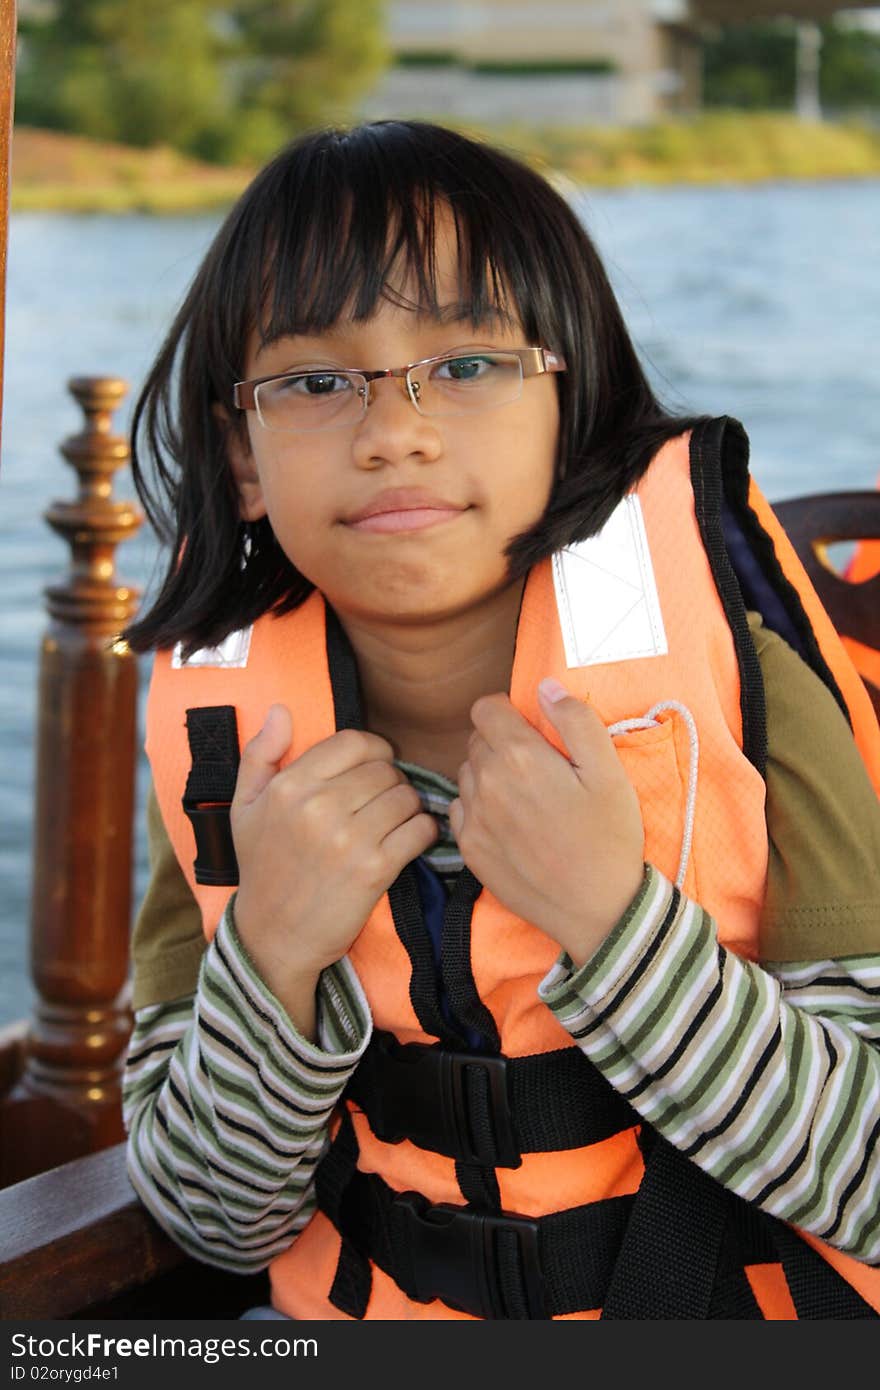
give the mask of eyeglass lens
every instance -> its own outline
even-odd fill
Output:
[[[256,406],[262,423],[268,429],[310,432],[338,428],[357,422],[366,409],[368,394],[366,380],[356,372],[317,370],[273,379],[260,384],[255,391]],[[512,353],[479,353],[444,359],[411,369],[410,376],[417,409],[425,416],[453,416],[493,408],[516,400],[521,393],[523,376],[520,358]]]

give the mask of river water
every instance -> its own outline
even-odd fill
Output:
[[[753,471],[771,499],[834,488],[872,486],[880,467],[880,274],[880,181],[583,192],[573,196],[602,253],[649,374],[667,404],[681,410],[731,414],[743,420],[752,440]],[[37,650],[44,623],[42,588],[66,572],[68,551],[41,518],[50,501],[73,496],[73,475],[57,452],[60,441],[80,428],[81,416],[64,383],[73,375],[118,374],[136,389],[219,221],[217,216],[169,218],[20,214],[12,218],[8,266],[6,371],[0,504],[0,1024],[29,1012],[31,995],[27,967]],[[155,552],[145,530],[118,553],[118,572],[127,580],[147,584]],[[139,814],[135,898],[143,891],[146,870]],[[132,496],[130,479],[121,473],[115,495]],[[118,430],[127,426],[131,396],[116,416]]]

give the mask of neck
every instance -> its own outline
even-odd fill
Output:
[[[455,780],[460,765],[467,756],[467,742],[473,727],[469,709],[481,695],[509,691],[521,597],[525,581],[521,579],[492,597],[477,610],[421,625],[380,623],[359,616],[337,614],[356,655],[363,698],[365,727],[391,741],[397,758],[429,767]]]

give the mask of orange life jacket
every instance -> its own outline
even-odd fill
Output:
[[[509,911],[465,869],[451,893],[444,920],[441,968],[449,1009],[442,1011],[411,864],[377,904],[349,953],[372,1009],[375,1037],[349,1088],[316,1181],[319,1211],[271,1269],[274,1304],[297,1319],[355,1317],[391,1319],[500,1317],[680,1316],[798,1317],[783,1269],[807,1257],[835,1285],[819,1316],[871,1315],[854,1292],[880,1308],[880,1274],[810,1237],[809,1244],[732,1196],[658,1138],[605,1082],[536,993],[558,955],[558,943]],[[620,733],[614,741],[641,802],[647,859],[714,915],[724,946],[755,960],[768,854],[763,771],[766,735],[760,672],[731,555],[738,549],[752,557],[748,586],[768,584],[794,638],[844,706],[867,765],[880,786],[880,737],[868,698],[775,518],[748,476],[746,438],[737,423],[722,418],[667,443],[601,535],[534,566],[525,583],[509,694],[514,706],[557,748],[560,741],[536,702],[537,681],[554,674],[613,726],[668,702],[647,726]],[[182,802],[191,762],[186,726],[193,713],[232,706],[242,743],[256,734],[273,700],[292,708],[294,757],[359,717],[355,661],[336,617],[316,591],[293,613],[261,619],[216,650],[183,663],[157,653],[148,707],[147,747],[163,819],[212,935],[233,880],[208,868],[195,881],[193,825],[203,860],[216,822],[217,793],[189,785],[188,816]],[[738,1241],[721,1313],[709,1277],[699,1312],[675,1291],[671,1303],[642,1242],[678,1201],[674,1240],[691,1259],[682,1231],[714,1232],[716,1265],[729,1265],[730,1230]],[[672,705],[687,707],[699,733],[698,786],[689,859],[683,865],[692,749],[687,720]],[[482,1055],[467,1050],[468,1028],[487,1040]]]

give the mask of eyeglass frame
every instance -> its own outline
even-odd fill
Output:
[[[334,373],[361,377],[364,383],[364,389],[358,388],[363,400],[363,408],[359,419],[363,419],[369,406],[369,386],[375,380],[388,377],[406,380],[407,395],[416,410],[425,418],[445,418],[425,414],[418,403],[409,374],[418,368],[483,352],[518,356],[523,379],[545,374],[567,371],[567,363],[561,355],[541,347],[511,348],[484,347],[450,351],[397,368],[367,370],[325,366],[271,374],[264,377],[233,383],[233,403],[236,409],[256,411],[261,427],[269,429],[261,419],[256,401],[256,388],[267,382],[303,376]],[[271,431],[279,433],[297,433],[296,428]]]

